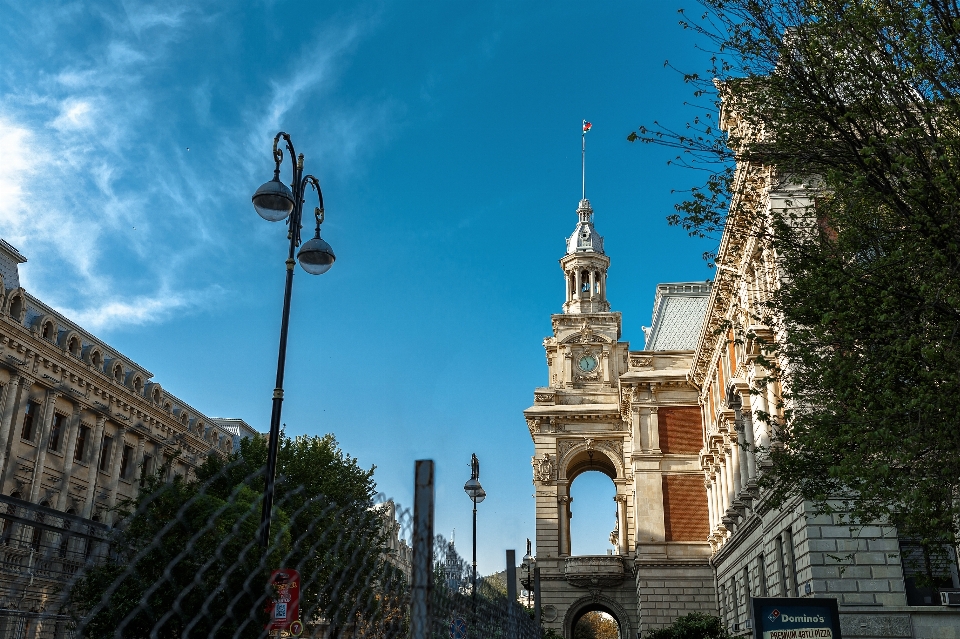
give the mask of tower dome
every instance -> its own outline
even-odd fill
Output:
[[[610,312],[610,305],[606,298],[606,275],[610,260],[603,252],[603,239],[593,225],[593,210],[588,199],[583,198],[580,202],[577,211],[579,219],[573,234],[566,240],[566,255],[559,261],[566,280],[566,297],[563,309],[564,314],[585,314]]]
[[[588,199],[582,199],[577,210],[579,220],[574,232],[567,240],[567,255],[585,251],[603,254],[603,239],[597,232],[593,224],[593,210]]]

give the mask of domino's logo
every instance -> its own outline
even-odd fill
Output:
[[[768,619],[772,622],[776,621],[780,616],[780,612],[778,609],[774,609],[768,616]]]

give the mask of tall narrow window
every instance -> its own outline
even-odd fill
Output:
[[[153,457],[148,454],[144,454],[143,460],[141,468],[140,481],[140,485],[141,487],[145,485],[146,478],[151,474],[152,470],[152,465]]]
[[[758,557],[758,566],[759,582],[760,596],[765,597],[769,595],[766,578],[766,570],[765,555],[761,552]]]
[[[33,527],[31,542],[31,546],[34,551],[39,551],[41,547],[43,539],[43,528],[38,525]],[[44,521],[44,517],[42,513],[38,511],[35,515],[35,520],[38,524],[42,524]],[[45,501],[39,505],[43,507],[49,506]]]
[[[739,617],[739,612],[738,589],[735,575],[730,577],[730,591],[731,603],[730,607],[731,615],[728,624],[730,626],[734,626],[738,623]]]
[[[101,447],[100,456],[98,467],[100,471],[107,471],[109,464],[110,453],[113,441],[113,437],[105,436]]]
[[[74,461],[83,461],[86,447],[90,431],[90,427],[82,424],[78,430],[77,440],[75,448],[74,457]]]
[[[55,414],[54,417],[49,438],[49,449],[53,451],[59,451],[61,441],[64,429],[66,418],[63,414]]]
[[[787,570],[785,578],[789,577],[791,588],[790,593],[786,596],[795,596],[799,597],[801,595],[798,581],[794,549],[792,530],[788,527],[784,533],[785,538]]]
[[[775,554],[777,573],[777,578],[779,581],[779,597],[785,597],[789,596],[789,591],[788,591],[785,579],[785,566],[783,554],[784,550],[783,545],[782,536],[778,535],[775,539]]]
[[[132,459],[134,451],[133,447],[125,444],[123,450],[121,457],[120,470],[120,478],[127,479],[130,461]]]
[[[28,441],[32,441],[34,432],[34,424],[36,415],[39,411],[39,404],[31,401],[27,405],[25,410],[21,433],[21,438]]]

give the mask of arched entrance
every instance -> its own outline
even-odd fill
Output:
[[[625,609],[619,604],[608,597],[596,592],[588,596],[582,597],[570,605],[565,616],[563,626],[563,634],[566,639],[572,639],[574,635],[574,629],[582,617],[589,612],[603,612],[608,614],[617,622],[620,639],[631,639],[633,636],[630,625],[629,617]]]

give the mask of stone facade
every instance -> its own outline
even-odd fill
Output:
[[[14,248],[0,239],[0,481],[0,494],[8,498],[7,513],[31,504],[48,519],[60,512],[81,529],[87,521],[110,526],[115,515],[110,509],[124,499],[137,496],[143,473],[157,472],[167,463],[168,478],[175,474],[187,476],[211,453],[226,455],[234,450],[234,435],[243,436],[253,430],[241,420],[220,420],[208,417],[164,389],[146,370],[25,291],[19,284],[19,266],[27,260]],[[50,585],[56,585],[57,575],[68,574],[87,558],[84,552],[74,559],[75,543],[62,545],[55,557],[43,557],[27,593],[13,591],[28,562],[33,571],[37,547],[56,547],[58,534],[5,520],[0,567],[0,608],[41,611]]]
[[[593,210],[585,199],[577,210],[578,222],[560,264],[564,274],[566,295],[561,314],[552,316],[553,335],[544,340],[550,385],[534,390],[534,405],[523,412],[536,449],[532,462],[536,498],[536,559],[540,572],[544,624],[569,636],[581,615],[596,609],[617,618],[623,638],[672,622],[677,616],[694,611],[716,612],[714,574],[709,562],[707,500],[699,459],[702,440],[697,388],[687,380],[695,344],[680,331],[662,331],[664,342],[678,346],[677,350],[633,351],[621,338],[621,314],[611,311],[605,283],[610,259],[603,252],[603,240],[593,226]],[[615,550],[609,555],[571,557],[570,521],[571,511],[570,486],[581,473],[601,471],[614,482],[617,519],[610,539]],[[709,283],[667,284],[659,298],[663,317],[651,330],[692,310],[693,336],[698,334]]]
[[[718,615],[735,635],[752,635],[751,597],[833,597],[838,600],[843,635],[864,638],[960,639],[960,609],[941,606],[937,590],[916,588],[907,557],[916,552],[891,526],[850,527],[840,515],[816,515],[811,505],[800,500],[775,506],[758,489],[757,478],[771,463],[765,456],[773,438],[761,415],[781,412],[781,389],[760,364],[760,341],[776,338],[770,327],[758,324],[759,310],[779,284],[775,255],[747,229],[743,211],[766,211],[811,205],[813,194],[779,182],[768,166],[738,165],[736,197],[718,250],[716,281],[658,285],[652,326],[646,329],[645,351],[633,351],[620,339],[622,318],[607,301],[606,275],[610,260],[593,225],[593,210],[585,199],[577,210],[579,221],[562,260],[566,294],[561,313],[552,316],[553,335],[544,339],[550,385],[534,390],[534,404],[523,412],[535,448],[532,463],[536,505],[536,561],[541,573],[543,623],[570,638],[577,620],[589,610],[605,611],[618,621],[622,638],[634,638],[694,611]],[[571,483],[586,470],[607,474],[616,486],[617,524],[611,539],[616,550],[609,556],[570,557]],[[951,555],[952,587],[960,588],[955,554]],[[732,114],[722,113],[724,126],[738,126]]]
[[[812,207],[814,194],[780,179],[770,167],[741,162],[737,167],[735,195],[718,252],[716,279],[707,307],[704,325],[691,365],[690,377],[699,389],[699,403],[703,411],[703,447],[699,457],[708,495],[712,564],[716,571],[719,609],[727,626],[736,633],[749,633],[751,596],[796,597],[836,597],[840,608],[842,632],[849,637],[878,638],[885,637],[960,638],[960,610],[939,605],[938,592],[915,588],[911,578],[910,543],[898,538],[894,527],[877,525],[853,528],[839,515],[816,515],[811,504],[798,500],[775,508],[757,488],[757,477],[770,464],[763,453],[772,445],[769,427],[759,416],[782,413],[782,390],[759,363],[760,341],[777,339],[771,328],[760,324],[761,307],[777,287],[780,278],[774,253],[756,238],[764,236],[748,225],[763,223],[764,213]],[[729,130],[740,126],[735,113],[721,112],[721,124]],[[960,587],[954,554],[952,587]]]

